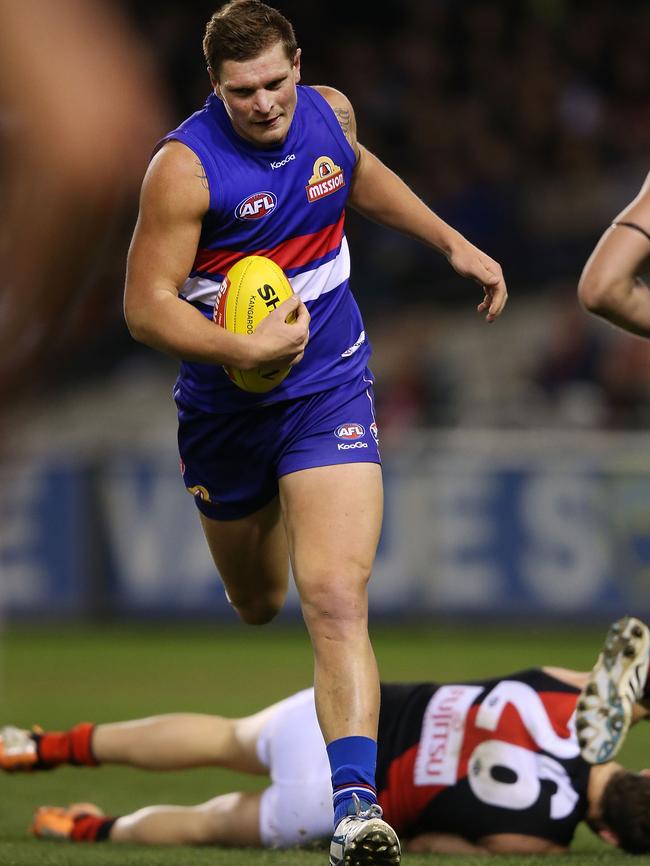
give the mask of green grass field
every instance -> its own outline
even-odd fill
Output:
[[[82,720],[109,721],[180,710],[244,715],[311,683],[311,649],[304,630],[273,626],[260,629],[198,625],[189,626],[15,627],[5,631],[0,646],[0,721],[27,726],[37,722],[48,728],[63,728]],[[325,852],[222,851],[213,849],[149,848],[104,845],[73,845],[33,840],[25,831],[35,806],[46,803],[61,805],[78,799],[96,802],[111,814],[120,814],[151,803],[193,804],[225,791],[258,787],[264,782],[213,769],[154,774],[121,768],[63,768],[47,774],[1,777],[0,866],[227,866],[326,864]],[[381,626],[372,635],[384,680],[457,679],[505,673],[530,665],[549,664],[585,669],[591,667],[605,629],[502,629]],[[570,860],[575,864],[618,863],[630,858],[608,848],[581,828]],[[634,769],[646,764],[646,730],[634,730],[620,758]],[[493,858],[494,864],[553,863],[560,858]],[[404,855],[405,866],[423,866],[434,861],[433,857]],[[443,857],[448,866],[467,862],[467,858]]]

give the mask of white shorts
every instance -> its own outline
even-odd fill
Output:
[[[262,729],[257,742],[257,755],[262,764],[269,769],[271,784],[262,794],[260,809],[260,833],[263,846],[273,848],[286,848],[331,836],[333,825],[331,774],[326,748],[316,715],[313,689],[306,689],[279,703],[274,713]]]

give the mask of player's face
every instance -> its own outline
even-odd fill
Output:
[[[270,147],[280,144],[286,139],[294,113],[297,99],[296,86],[300,78],[300,48],[296,53],[293,63],[287,57],[282,44],[278,42],[255,58],[245,61],[226,60],[222,63],[218,80],[213,79],[214,92],[223,102],[234,129],[241,137],[261,148]]]

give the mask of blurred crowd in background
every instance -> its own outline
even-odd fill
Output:
[[[650,6],[646,0],[335,0],[272,0],[293,21],[302,50],[302,83],[337,86],[355,105],[360,140],[403,177],[432,208],[502,264],[511,296],[504,315],[490,326],[475,312],[483,291],[454,273],[442,255],[348,213],[345,223],[352,254],[352,283],[373,345],[378,414],[388,491],[385,524],[373,577],[374,613],[454,615],[611,617],[613,609],[647,611],[650,564],[650,466],[645,432],[650,424],[650,345],[584,312],[576,297],[581,270],[599,237],[621,208],[634,198],[647,173],[650,144]],[[0,0],[0,392],[0,605],[7,616],[202,614],[232,616],[214,575],[191,499],[181,493],[175,444],[176,414],[171,394],[178,363],[132,340],[121,315],[125,263],[147,159],[159,138],[202,105],[211,90],[200,43],[217,0]]]
[[[347,223],[353,261],[353,285],[374,347],[380,424],[387,435],[417,426],[645,428],[650,420],[650,345],[598,322],[580,309],[575,294],[580,271],[595,242],[619,209],[634,197],[647,171],[650,145],[650,4],[633,0],[394,0],[320,3],[286,0],[274,4],[293,21],[302,51],[303,84],[329,84],[343,90],[355,105],[360,140],[399,173],[432,208],[503,265],[511,297],[505,316],[488,327],[474,312],[481,290],[456,276],[440,255],[349,213]],[[67,326],[65,344],[55,362],[43,366],[38,397],[62,402],[80,389],[97,394],[96,405],[118,405],[124,390],[137,394],[143,423],[152,424],[151,407],[143,396],[160,388],[170,395],[176,364],[131,341],[122,318],[121,303],[125,256],[137,209],[135,184],[104,242],[93,251],[92,272]],[[205,23],[218,3],[128,0],[122,10],[159,87],[166,114],[160,135],[202,105],[210,89],[200,46]],[[14,134],[15,120],[0,104],[0,134],[4,146]],[[100,105],[103,81],[93,82]]]

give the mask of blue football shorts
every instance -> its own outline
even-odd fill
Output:
[[[194,409],[176,400],[179,420],[178,439],[183,479],[186,488],[194,497],[198,509],[210,519],[233,520],[250,515],[271,501],[278,493],[278,479],[283,475],[305,469],[328,465],[366,462],[381,463],[371,375],[367,370],[362,377],[323,392],[234,413],[208,413]]]

